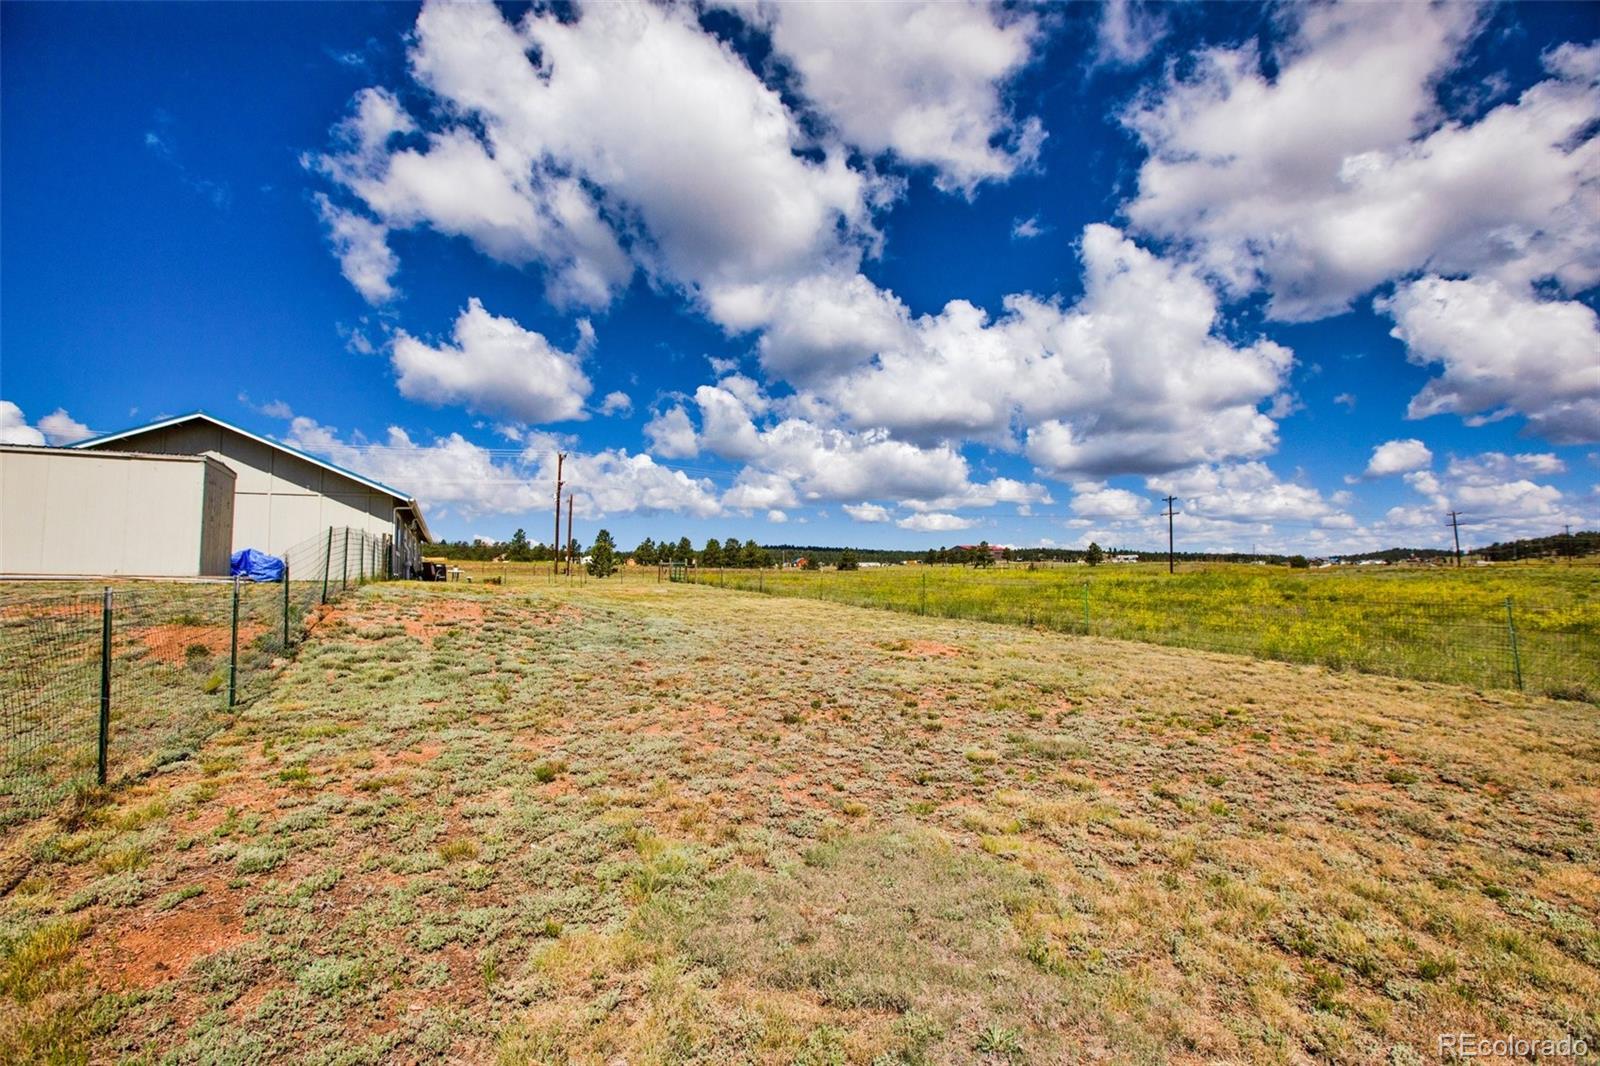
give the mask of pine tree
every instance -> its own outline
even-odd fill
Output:
[[[686,565],[694,562],[695,554],[689,537],[685,536],[680,538],[673,552],[673,561]]]
[[[1104,552],[1097,542],[1092,542],[1088,547],[1085,554],[1084,561],[1091,566],[1095,566],[1100,565],[1104,558]]]
[[[590,550],[590,558],[587,568],[590,575],[599,578],[604,578],[614,573],[617,569],[615,544],[609,530],[601,529],[596,535],[595,540]]]
[[[709,568],[723,565],[722,546],[716,538],[708,538],[701,553],[701,566]]]
[[[844,549],[840,555],[837,564],[838,571],[853,571],[859,569],[859,560],[855,551],[850,549]]]
[[[646,537],[636,549],[633,554],[636,563],[641,566],[655,565],[658,560],[658,550],[653,539]]]
[[[505,556],[511,561],[528,561],[532,555],[526,533],[522,528],[518,528],[512,536]]]

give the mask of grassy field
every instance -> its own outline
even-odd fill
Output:
[[[1303,571],[1245,565],[1188,564],[1172,575],[1156,564],[998,568],[982,571],[964,567],[889,567],[855,572],[699,571],[691,579],[714,586],[810,598],[933,616],[990,620],[1076,633],[1251,655],[1491,688],[1511,688],[1600,702],[1600,567],[1591,562],[1574,565],[1522,565],[1464,569],[1383,567]]]
[[[353,1062],[439,1059],[512,1063],[1429,1062],[1440,1031],[1600,1041],[1600,721],[1592,706],[980,623],[633,580],[550,588],[372,585],[335,608],[263,697],[243,707],[192,757],[168,763],[69,825],[34,823],[6,836],[0,917],[0,1061]]]

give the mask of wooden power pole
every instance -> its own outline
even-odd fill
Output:
[[[1459,525],[1458,520],[1460,512],[1453,510],[1447,514],[1452,526],[1454,537],[1456,566],[1459,568],[1462,563],[1462,556],[1459,537]]]
[[[1168,509],[1164,513],[1169,521],[1169,546],[1168,557],[1170,574],[1175,572],[1173,518],[1178,513],[1172,509],[1176,498],[1170,495],[1164,499]]]
[[[561,498],[563,486],[562,471],[565,457],[565,453],[558,453],[558,463],[557,478],[555,488],[555,524],[552,543],[553,576],[558,576],[560,572],[561,510]]]

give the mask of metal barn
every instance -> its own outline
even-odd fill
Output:
[[[392,567],[396,576],[410,576],[421,566],[421,546],[432,540],[416,499],[393,488],[198,411],[81,442],[74,449],[99,453],[131,452],[210,457],[227,466],[235,474],[231,542],[233,550],[253,547],[275,555],[338,527],[356,529],[393,539]]]

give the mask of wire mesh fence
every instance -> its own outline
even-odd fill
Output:
[[[335,527],[284,552],[284,580],[121,581],[109,586],[79,582],[13,582],[0,585],[0,827],[48,812],[85,786],[112,784],[188,756],[240,703],[260,695],[315,623],[320,608],[356,586],[391,576],[391,538]]]
[[[891,574],[701,569],[674,569],[671,580],[774,595],[795,596],[931,616],[1009,623],[1071,633],[1254,656],[1489,689],[1504,688],[1600,703],[1600,630],[1589,612],[1562,605],[1530,603],[1513,597],[1401,595],[1389,587],[1328,586],[1312,592],[1263,591],[1260,584],[1235,589],[1215,582],[1111,582],[979,574],[905,571]]]

